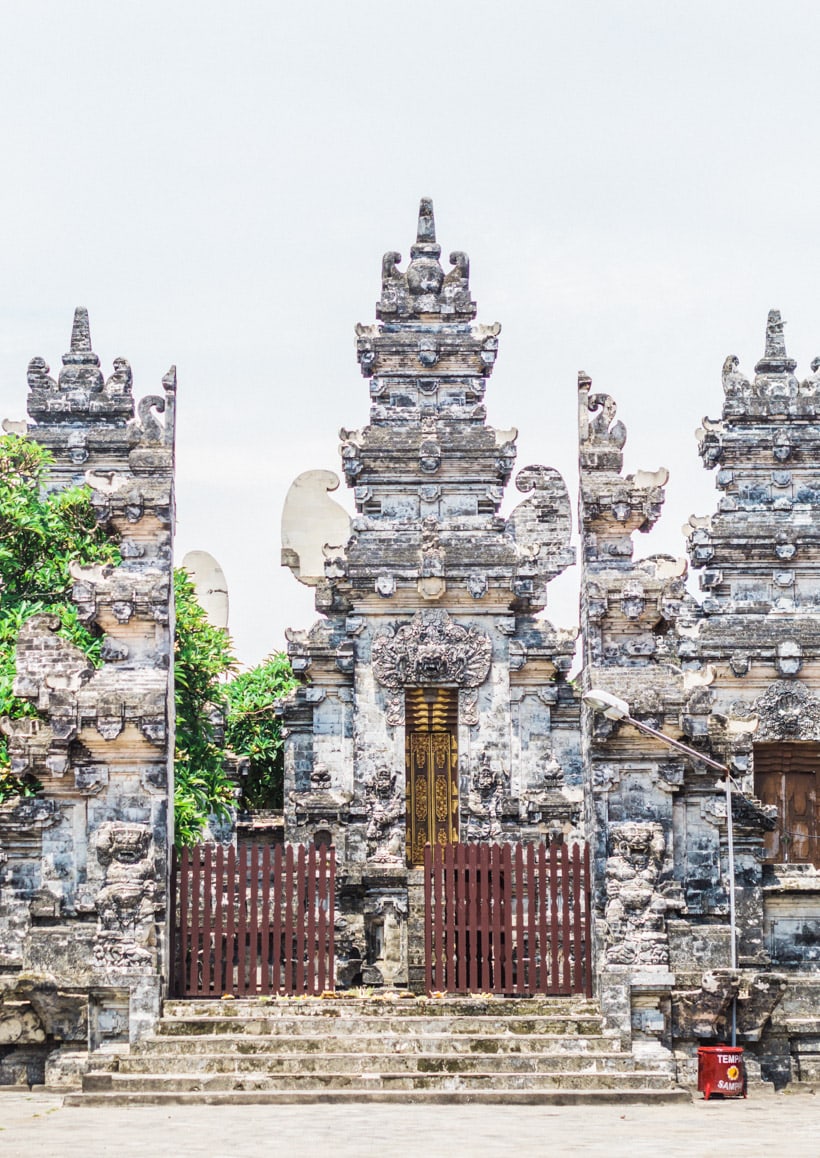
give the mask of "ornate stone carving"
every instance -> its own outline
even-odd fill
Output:
[[[606,958],[609,963],[636,965],[667,965],[669,957],[665,922],[666,902],[657,887],[665,846],[662,825],[654,822],[625,822],[612,825],[610,830],[612,851],[607,861],[606,872],[607,899],[605,912],[606,926]]]
[[[323,765],[316,765],[310,774],[310,784],[312,792],[327,792],[331,790],[331,775],[328,769]]]
[[[151,830],[147,825],[122,822],[110,822],[101,826],[97,839],[97,857],[105,872],[104,882],[95,899],[99,922],[94,948],[94,962],[98,967],[110,969],[129,969],[150,967],[155,908],[155,867],[151,849]]]
[[[521,470],[516,479],[516,488],[523,493],[530,493],[530,497],[515,508],[506,524],[506,530],[515,541],[520,567],[532,569],[547,581],[575,562],[574,549],[570,545],[572,519],[569,495],[563,478],[555,469],[539,465],[530,465]]]
[[[405,722],[405,699],[403,693],[400,691],[388,697],[385,707],[385,717],[387,724],[393,727],[399,726],[403,726]]]
[[[640,619],[643,614],[646,604],[646,591],[638,578],[633,578],[625,581],[621,595],[621,608],[625,617],[632,620]]]
[[[732,718],[749,720],[757,716],[758,724],[752,738],[758,742],[785,740],[820,741],[820,700],[813,697],[801,682],[781,680],[772,684],[765,693],[751,704],[740,702],[733,705],[730,714]]]
[[[442,455],[441,447],[439,443],[435,438],[429,437],[422,442],[419,448],[419,466],[422,471],[429,474],[436,473],[440,467]]]
[[[416,244],[411,247],[411,261],[404,273],[398,269],[402,257],[396,250],[385,253],[382,263],[382,293],[377,309],[377,317],[386,320],[436,314],[446,318],[456,317],[469,319],[475,316],[476,307],[471,298],[469,286],[469,261],[466,254],[458,250],[450,254],[451,269],[446,275],[440,263],[441,247],[437,242],[432,201],[424,197],[420,203]]]
[[[476,688],[462,688],[459,692],[459,719],[466,727],[473,727],[479,724],[478,692]]]
[[[454,623],[445,611],[436,610],[418,612],[412,622],[394,630],[388,629],[375,639],[372,651],[374,672],[379,683],[395,692],[409,685],[450,684],[471,688],[479,686],[489,674],[492,651],[490,639],[474,627],[467,628]]]
[[[120,357],[113,360],[114,373],[105,381],[105,393],[110,396],[131,394],[133,378],[130,364],[128,360]]]
[[[585,409],[596,416],[592,419],[585,414],[582,420],[581,457],[588,469],[619,472],[623,462],[622,450],[627,436],[626,428],[620,420],[616,420],[617,408],[615,401],[610,395],[601,393],[588,393],[592,381],[584,374],[579,374],[579,388],[586,397]]]
[[[501,765],[491,760],[486,750],[480,757],[478,765],[472,773],[466,808],[467,816],[467,838],[472,841],[496,841],[502,838],[502,826],[501,822],[503,802],[507,787],[507,778]]]
[[[56,392],[57,384],[54,378],[50,377],[50,367],[43,357],[35,357],[30,360],[27,370],[27,376],[28,386],[31,391]]]
[[[724,969],[703,973],[700,989],[674,991],[672,1004],[674,1036],[678,1038],[712,1039],[724,1037],[729,1030],[729,1018],[732,1000],[737,997],[737,1032],[748,1041],[758,1041],[783,995],[787,981],[782,975],[761,973],[747,980],[740,975]]]
[[[727,398],[748,396],[750,389],[750,383],[739,369],[739,358],[735,355],[728,355],[724,361],[722,372],[722,380],[724,392]]]
[[[402,864],[405,839],[404,827],[405,807],[403,792],[396,773],[386,766],[381,766],[366,787],[365,794],[368,817],[366,834],[368,858],[378,862],[388,864]]]

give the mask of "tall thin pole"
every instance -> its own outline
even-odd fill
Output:
[[[737,971],[737,948],[735,894],[734,842],[733,835],[732,796],[731,779],[727,769],[725,780],[727,831],[728,876],[729,892],[730,924],[730,960],[733,973]],[[732,999],[731,1032],[731,1044],[734,1049],[737,1043],[737,994],[735,993]]]
[[[723,772],[726,798],[727,847],[730,932],[730,965],[733,973],[737,972],[737,945],[734,849],[732,803],[732,784],[730,771],[728,767],[677,741],[658,730],[630,716],[624,716],[623,720],[641,731],[660,740],[689,757],[713,769]],[[737,993],[732,997],[731,1012],[731,1044],[734,1049],[737,1043]]]

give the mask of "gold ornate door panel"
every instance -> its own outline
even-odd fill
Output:
[[[440,689],[413,689],[407,693],[406,714],[406,792],[407,814],[407,857],[409,866],[421,866],[424,861],[424,847],[427,842],[442,845],[458,841],[458,763],[457,740],[457,690],[444,688]]]

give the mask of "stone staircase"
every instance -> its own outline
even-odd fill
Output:
[[[598,1006],[584,999],[422,998],[393,995],[383,998],[289,998],[167,1002],[155,1035],[134,1046],[128,1054],[102,1056],[83,1080],[82,1092],[67,1095],[66,1104],[393,1102],[489,1102],[522,1103],[656,1102],[689,1099],[690,1094],[676,1086],[668,1062],[637,1063],[605,1029]]]

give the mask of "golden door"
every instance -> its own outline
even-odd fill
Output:
[[[407,859],[410,866],[423,865],[425,847],[426,842],[442,844],[458,841],[458,796],[457,693],[456,689],[413,689],[407,693],[406,710],[406,796],[407,818]]]

